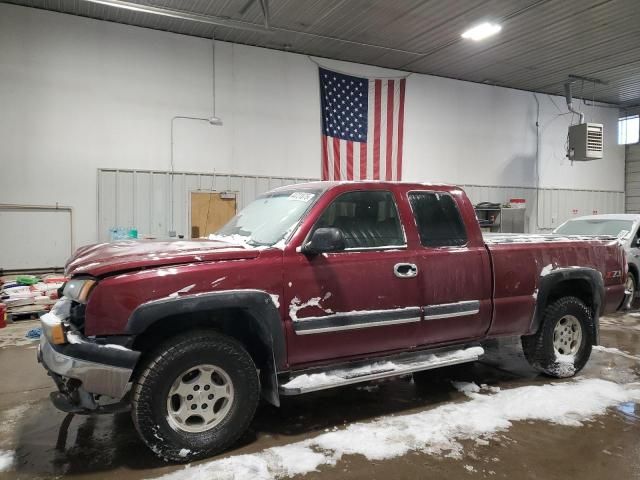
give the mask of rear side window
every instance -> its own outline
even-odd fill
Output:
[[[325,227],[332,227],[341,229],[345,238],[346,248],[371,248],[391,246],[403,246],[405,242],[404,236],[400,223],[396,204],[392,194],[386,191],[357,191],[342,194],[329,205],[315,225],[315,229]]]
[[[435,247],[448,246],[460,246],[466,244],[467,238],[465,227],[454,199],[449,194],[429,192],[409,192],[409,199],[418,229],[421,242],[423,246]]]

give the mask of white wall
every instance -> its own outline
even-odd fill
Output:
[[[170,161],[170,119],[175,115],[209,116],[211,108],[211,43],[207,40],[115,24],[0,3],[0,203],[61,204],[74,207],[76,245],[96,240],[96,169],[100,167],[168,170]],[[175,125],[175,170],[308,177],[320,176],[320,128],[317,68],[306,56],[226,43],[216,42],[217,115],[224,120],[223,128],[181,119]],[[404,179],[469,184],[535,186],[535,132],[536,102],[533,93],[415,74],[408,78],[405,125]],[[585,107],[588,121],[605,123],[605,160],[571,165],[563,156],[569,115],[561,97],[553,97],[558,109],[547,95],[540,95],[541,155],[540,185],[546,187],[623,191],[624,187],[624,149],[616,145],[617,109]],[[323,60],[326,66],[335,66],[355,74],[372,74],[383,71],[370,67]]]

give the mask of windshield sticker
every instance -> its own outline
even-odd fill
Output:
[[[304,192],[293,192],[288,198],[291,200],[295,200],[304,202],[308,202],[316,196],[312,193]]]

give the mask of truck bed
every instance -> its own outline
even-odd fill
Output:
[[[615,237],[567,236],[552,234],[487,234],[482,236],[491,257],[494,280],[494,317],[488,336],[516,334],[526,331],[531,332],[536,328],[530,313],[535,310],[540,289],[545,277],[552,275],[562,275],[563,272],[580,270],[601,277],[604,284],[604,290],[601,294],[601,303],[593,314],[598,315],[614,311],[618,308],[624,297],[623,279],[626,273],[620,267],[625,264],[623,251]]]

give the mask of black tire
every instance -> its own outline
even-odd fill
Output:
[[[635,299],[637,291],[637,286],[638,284],[636,276],[632,271],[629,271],[628,276],[628,281],[630,282],[629,289],[632,293],[628,295],[626,293],[623,302],[621,306],[621,310],[626,311],[630,310],[634,307]]]
[[[575,375],[583,368],[589,359],[594,341],[594,323],[591,312],[581,300],[575,297],[563,297],[546,307],[542,323],[536,334],[522,337],[522,346],[526,358],[533,367],[546,375],[557,378],[567,378]],[[554,348],[554,330],[557,324],[567,316],[571,316],[577,319],[582,330],[580,346],[571,359],[559,359]]]
[[[132,416],[135,427],[147,446],[161,458],[178,462],[186,462],[211,456],[228,448],[244,433],[252,420],[259,401],[260,385],[256,367],[251,357],[240,343],[234,339],[208,330],[199,330],[180,335],[162,344],[148,357],[147,362],[133,385],[132,396]],[[194,433],[174,428],[169,422],[167,400],[172,384],[188,369],[205,363],[221,368],[227,373],[233,387],[234,395],[228,412],[221,422],[206,431]]]

